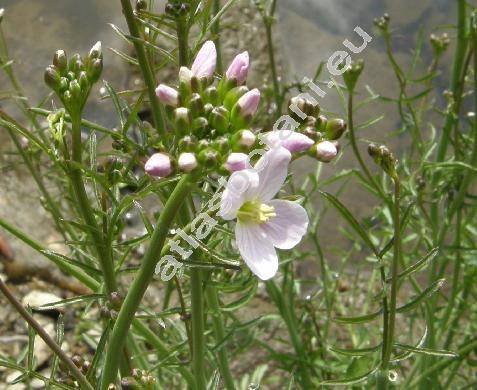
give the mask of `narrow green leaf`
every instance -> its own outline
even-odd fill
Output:
[[[414,299],[410,302],[402,306],[397,308],[397,313],[403,313],[408,311],[414,308],[420,304],[436,292],[442,287],[445,282],[445,279],[437,279],[432,285],[427,288],[420,294]]]
[[[349,386],[360,383],[368,379],[368,377],[372,375],[378,370],[379,366],[379,365],[367,372],[366,373],[355,377],[343,379],[341,380],[330,380],[322,382],[318,385],[325,386]]]
[[[335,317],[333,320],[334,322],[346,324],[356,324],[369,322],[373,320],[379,316],[382,312],[382,309],[378,311],[373,313],[372,313],[360,316],[348,317]]]
[[[445,350],[440,350],[425,348],[417,348],[413,346],[398,343],[394,343],[394,346],[399,349],[401,349],[412,352],[435,356],[454,358],[460,357],[459,356],[458,354],[451,351]]]
[[[355,231],[363,240],[370,249],[372,250],[375,255],[379,257],[379,253],[364,229],[347,208],[334,196],[329,193],[323,191],[319,191],[320,194],[334,206],[337,210],[348,222]]]
[[[357,348],[345,349],[334,347],[329,347],[329,350],[336,353],[348,356],[364,356],[380,350],[382,344],[377,345],[373,347],[363,348]]]
[[[411,274],[419,271],[426,267],[431,261],[435,259],[439,252],[439,248],[434,248],[422,258],[418,261],[412,265],[405,269],[405,270],[398,274],[398,278],[402,279],[403,278]],[[389,283],[391,280],[391,278],[389,278],[385,281]]]
[[[103,299],[105,298],[104,294],[91,294],[87,295],[83,295],[54,302],[37,307],[35,307],[35,310],[49,310],[63,307],[75,304],[93,301]]]

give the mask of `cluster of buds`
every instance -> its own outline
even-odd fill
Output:
[[[101,43],[97,42],[92,48],[87,56],[83,58],[78,54],[73,55],[68,62],[66,54],[63,50],[58,50],[54,56],[52,65],[48,66],[45,71],[44,78],[47,85],[55,92],[62,102],[69,113],[79,113],[83,108],[91,89],[92,85],[97,82],[101,74],[103,66]]]
[[[440,36],[436,36],[438,35],[432,34],[430,36],[430,41],[433,48],[434,49],[435,57],[440,57],[447,49],[450,43],[450,39],[447,33],[444,33]]]
[[[289,106],[289,115],[300,124],[281,144],[292,153],[304,153],[321,161],[327,163],[332,161],[338,154],[340,146],[338,141],[346,130],[347,126],[345,120],[338,118],[331,119],[320,113],[320,106],[308,100],[304,97],[297,96],[290,99]],[[266,140],[272,137],[279,137],[284,131],[282,131],[265,134]],[[300,118],[297,112],[301,112],[305,115],[304,119]]]
[[[368,148],[368,152],[378,166],[385,172],[393,179],[397,179],[397,170],[396,172],[397,160],[393,154],[387,147],[383,145],[379,146],[375,144],[369,144]]]
[[[145,390],[154,389],[156,383],[156,379],[151,374],[144,370],[134,369],[131,377],[125,377],[121,379],[121,390]]]
[[[377,28],[383,32],[387,32],[388,30],[390,19],[390,18],[389,14],[386,13],[382,16],[373,20],[374,24]]]
[[[160,150],[151,156],[145,164],[145,171],[152,176],[165,177],[177,170],[188,173],[200,168],[206,171],[216,170],[223,173],[234,170],[238,164],[238,156],[252,149],[256,142],[257,138],[250,128],[254,115],[257,111],[260,99],[260,93],[258,89],[249,90],[245,84],[250,66],[248,53],[244,52],[236,56],[227,70],[224,77],[215,85],[216,49],[213,41],[207,41],[199,51],[190,69],[182,66],[179,72],[179,81],[177,89],[160,83],[156,90],[156,94],[165,107],[166,114],[175,131],[167,134],[165,144],[169,145],[168,150],[163,145],[156,148]]]
[[[88,372],[91,366],[91,362],[82,358],[82,357],[78,355],[74,355],[72,358],[72,362],[82,371],[82,373],[86,375]]]

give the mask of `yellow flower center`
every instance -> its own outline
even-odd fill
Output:
[[[237,217],[240,222],[252,222],[260,224],[267,222],[271,218],[276,216],[275,212],[274,207],[262,203],[258,200],[254,200],[252,201],[248,201],[244,203],[237,213]]]

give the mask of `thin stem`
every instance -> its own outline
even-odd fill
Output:
[[[179,64],[181,66],[188,66],[188,28],[187,23],[186,16],[181,16],[177,18],[176,27],[178,39]]]
[[[76,199],[78,203],[79,209],[85,222],[89,229],[88,233],[95,247],[104,279],[106,290],[109,294],[117,290],[111,251],[105,247],[101,231],[98,225],[92,208],[86,192],[81,171],[82,161],[81,119],[80,113],[71,114],[72,132],[72,159],[76,166],[71,167],[70,177]]]
[[[211,27],[214,38],[214,42],[216,47],[217,55],[216,69],[217,73],[222,74],[223,70],[222,53],[221,49],[220,32],[220,19],[219,17]],[[220,0],[214,0],[213,6],[213,10],[214,16],[218,14],[221,8]]]
[[[398,270],[400,254],[401,241],[400,218],[400,181],[396,178],[394,181],[394,208],[393,212],[394,232],[393,255],[391,274],[391,284],[390,303],[389,318],[388,341],[387,339],[388,346],[384,361],[384,367],[387,368],[391,355],[392,347],[394,339],[395,321],[396,314],[397,296]]]
[[[197,382],[197,386],[198,390],[205,390],[207,386],[204,373],[205,353],[204,326],[203,298],[202,283],[202,273],[200,269],[196,268],[192,268],[190,278],[191,300],[191,316],[192,338],[192,370]]]
[[[137,58],[148,92],[154,124],[160,134],[165,134],[165,126],[164,124],[160,105],[155,93],[156,81],[150,64],[147,58],[145,50],[140,40],[141,38],[138,28],[134,19],[134,15],[130,0],[121,0],[122,8],[131,36],[134,37],[133,44],[135,48]]]
[[[78,368],[61,348],[48,334],[43,328],[30,314],[14,296],[10,291],[0,277],[0,290],[11,304],[13,305],[18,312],[25,320],[36,332],[48,346],[68,368],[72,374],[80,384],[83,389],[94,390],[93,386],[88,381]]]
[[[162,252],[167,235],[177,212],[189,193],[194,182],[192,175],[185,175],[178,183],[165,205],[160,215],[153,233],[150,244],[142,261],[141,266],[134,279],[130,287],[120,310],[111,334],[106,354],[105,364],[102,375],[101,386],[101,390],[107,390],[110,383],[114,383],[116,378],[119,364],[119,356],[123,346],[130,327],[143,296],[154,275],[155,267],[159,259],[158,254]]]
[[[276,0],[272,0],[270,7],[268,11],[264,11],[263,18],[265,29],[266,31],[267,49],[269,60],[272,76],[272,80],[274,91],[275,102],[277,107],[277,116],[281,115],[282,103],[282,99],[276,64],[276,62],[273,41],[272,30],[274,19],[274,15],[276,7]]]
[[[211,312],[212,318],[212,322],[216,343],[222,343],[225,338],[224,318],[221,314],[217,291],[213,286],[209,285],[206,288],[206,292],[207,302]],[[232,375],[230,369],[226,349],[224,344],[222,344],[217,353],[218,363],[220,372],[224,381],[224,385],[227,390],[234,390],[235,387]]]

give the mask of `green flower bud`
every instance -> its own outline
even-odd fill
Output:
[[[206,135],[208,129],[209,123],[207,119],[203,117],[198,117],[193,120],[192,127],[192,132],[198,136],[200,138],[201,138]]]
[[[378,166],[392,178],[395,179],[397,178],[397,170],[396,172],[397,161],[391,151],[384,145],[378,146],[374,144],[370,144],[368,147],[368,152]]]
[[[72,72],[73,72],[74,75],[78,74],[83,68],[84,66],[84,64],[79,54],[74,54],[70,61],[68,65],[68,70]]]
[[[314,126],[308,126],[303,130],[303,134],[315,141],[320,141],[321,139],[321,133],[317,132]]]
[[[226,137],[222,136],[217,138],[212,142],[212,148],[213,148],[219,152],[221,154],[223,154],[229,150],[229,139]]]
[[[78,101],[77,102],[81,99],[82,93],[81,88],[77,80],[74,80],[69,83],[69,89],[74,100]]]
[[[44,80],[47,85],[52,89],[56,91],[57,90],[59,90],[61,77],[59,73],[57,68],[53,65],[51,65],[46,68],[44,75]]]
[[[245,86],[240,86],[232,89],[226,94],[224,100],[223,104],[228,110],[232,110],[232,109],[237,102],[238,102],[239,98],[249,91],[249,89]]]
[[[71,106],[73,102],[72,94],[71,94],[70,90],[66,90],[63,95],[63,99],[65,106]]]
[[[205,139],[202,139],[198,141],[197,145],[197,149],[198,151],[202,151],[210,147],[210,143],[209,141]]]
[[[243,129],[235,133],[232,137],[232,147],[233,151],[246,151],[250,150],[255,143],[257,138],[254,133],[247,129]]]
[[[190,119],[190,112],[187,108],[183,107],[180,107],[174,110],[174,120],[176,128],[179,132],[181,134],[185,134],[189,133],[190,129],[191,120]]]
[[[196,117],[204,115],[204,104],[201,96],[197,93],[193,93],[189,101],[189,106],[191,113],[192,117]]]
[[[63,92],[68,89],[69,84],[69,80],[65,77],[61,77],[60,79],[59,86],[59,91],[62,92]]]
[[[360,60],[351,63],[351,64],[348,68],[343,74],[343,79],[347,88],[349,91],[353,91],[360,76],[363,70],[364,66],[364,62],[361,58]]]
[[[193,151],[195,147],[197,142],[194,136],[187,135],[179,140],[178,147],[179,145],[179,150],[183,152],[188,152]]]
[[[83,91],[88,91],[90,87],[90,84],[87,75],[85,71],[81,71],[78,77],[78,81]]]
[[[328,121],[327,117],[323,115],[321,115],[317,117],[317,118],[315,126],[316,130],[320,132],[325,132],[326,130],[327,125]]]
[[[204,112],[207,117],[210,113],[211,113],[214,108],[214,106],[212,104],[208,103],[204,105]]]
[[[199,153],[198,158],[199,163],[205,167],[206,169],[210,169],[214,167],[215,167],[219,160],[219,153],[215,150],[211,148],[206,148]]]
[[[0,23],[2,22],[4,15],[4,10],[5,12],[4,8],[1,8],[0,11]]]
[[[219,95],[216,87],[212,86],[209,87],[204,90],[204,98],[207,103],[210,103],[215,106],[219,104]]]
[[[296,120],[300,121],[303,119],[294,111],[300,111],[307,116],[311,116],[314,117],[318,115],[320,111],[320,106],[300,96],[290,98],[289,107],[289,115]]]
[[[137,11],[139,11],[147,9],[148,5],[146,0],[137,0],[136,3],[135,7]]]
[[[98,58],[93,61],[90,66],[88,72],[89,79],[92,84],[96,83],[99,79],[101,75],[103,67],[103,63],[102,59]]]
[[[230,113],[225,107],[221,106],[222,107],[215,107],[210,114],[209,119],[212,127],[216,129],[219,134],[223,134],[227,133],[229,124]]]
[[[91,49],[89,53],[89,59],[93,60],[96,59],[102,59],[102,50],[101,43],[99,40]]]
[[[65,74],[67,71],[68,65],[67,58],[66,54],[64,50],[57,50],[53,58],[53,65],[55,65],[58,69],[61,74]]]
[[[336,140],[340,138],[346,130],[347,126],[346,122],[342,119],[331,119],[326,125],[326,137],[331,140]]]

